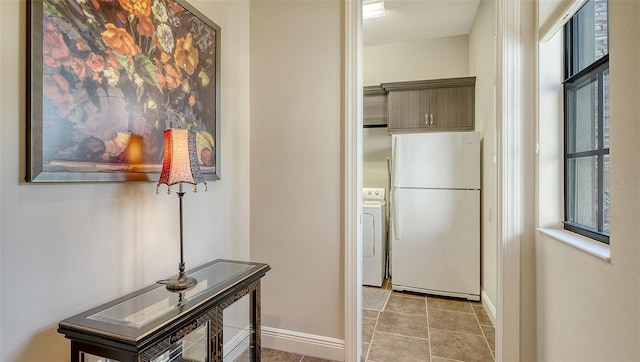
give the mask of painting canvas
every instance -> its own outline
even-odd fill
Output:
[[[157,180],[162,165],[163,131],[168,128],[188,128],[197,132],[198,157],[205,180],[219,179],[220,144],[220,90],[220,28],[186,2],[170,0],[40,0],[28,2],[29,28],[27,99],[27,181],[36,182]]]

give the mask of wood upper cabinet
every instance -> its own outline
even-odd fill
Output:
[[[475,99],[475,77],[421,81],[388,83],[381,85],[388,93],[388,132],[462,131],[473,130],[475,126],[474,121]]]
[[[388,113],[387,92],[380,86],[364,86],[363,103],[363,125],[371,127],[376,126],[386,127],[388,120]]]

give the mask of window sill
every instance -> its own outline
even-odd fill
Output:
[[[604,244],[582,236],[572,232],[561,229],[538,228],[537,230],[541,233],[554,239],[564,243],[608,262],[610,261],[610,250],[609,245]]]

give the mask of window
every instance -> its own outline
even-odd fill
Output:
[[[565,41],[564,122],[565,138],[564,142],[565,164],[565,229],[572,231],[608,244],[609,240],[609,163],[609,68],[607,0],[589,0],[571,19],[564,27]]]

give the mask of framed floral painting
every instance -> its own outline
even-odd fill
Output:
[[[188,128],[196,131],[198,156],[202,172],[207,180],[220,179],[220,28],[184,0],[28,0],[27,143],[27,163],[26,180],[32,182],[101,181],[157,180],[162,166],[163,131],[168,128]]]

